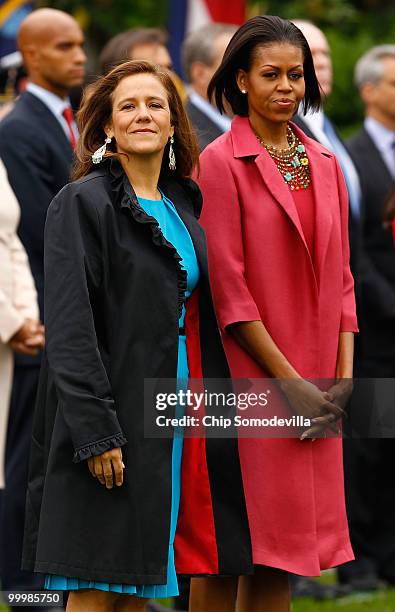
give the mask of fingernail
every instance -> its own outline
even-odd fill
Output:
[[[122,461],[122,467],[125,468],[126,467],[124,463]]]

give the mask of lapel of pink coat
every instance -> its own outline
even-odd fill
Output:
[[[315,250],[316,270],[318,278],[323,263],[328,245],[332,225],[331,204],[331,194],[337,193],[337,185],[333,185],[331,180],[335,179],[332,170],[333,166],[330,160],[333,155],[318,143],[306,136],[303,131],[293,124],[293,128],[305,146],[309,158],[315,202]],[[236,158],[251,156],[255,156],[255,163],[269,192],[282,208],[295,227],[305,247],[307,255],[311,258],[303,233],[298,213],[290,190],[281,177],[275,164],[265,149],[261,146],[254,133],[247,118],[236,116],[233,121],[231,130],[234,154]]]

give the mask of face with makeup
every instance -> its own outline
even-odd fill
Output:
[[[305,86],[303,66],[304,59],[302,49],[288,43],[275,43],[264,45],[259,45],[254,49],[250,67],[248,71],[240,70],[237,75],[237,82],[240,90],[245,91],[248,98],[248,113],[252,125],[258,129],[261,124],[265,125],[287,123],[296,111],[305,93]]]
[[[173,135],[174,129],[171,123],[171,114],[166,90],[158,78],[151,74],[143,73],[125,77],[119,83],[112,95],[112,113],[111,120],[105,129],[107,136],[115,138],[118,152],[130,155],[162,155],[169,138]]]

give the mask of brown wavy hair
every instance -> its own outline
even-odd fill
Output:
[[[150,74],[156,77],[166,90],[170,109],[171,123],[174,128],[174,150],[176,158],[176,171],[170,171],[168,167],[168,152],[169,144],[166,145],[163,157],[161,175],[169,175],[184,179],[190,177],[194,168],[198,165],[199,150],[197,140],[188,118],[177,90],[169,74],[166,70],[147,61],[133,60],[119,65],[86,88],[77,118],[80,132],[80,136],[76,152],[76,159],[72,173],[72,180],[76,180],[87,175],[95,167],[91,158],[92,154],[103,144],[106,136],[104,129],[111,119],[113,103],[113,93],[122,79],[137,74]],[[116,151],[116,146],[114,139],[108,146],[104,159],[114,157],[119,159],[120,155]]]

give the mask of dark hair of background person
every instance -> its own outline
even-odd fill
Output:
[[[120,81],[127,77],[140,74],[150,74],[158,79],[167,92],[171,118],[171,123],[174,127],[174,151],[176,158],[176,170],[171,171],[168,166],[168,159],[169,143],[165,148],[162,165],[161,175],[169,175],[181,178],[189,178],[193,170],[198,164],[199,150],[195,134],[191,126],[178,92],[168,72],[164,69],[142,60],[131,60],[116,67],[111,71],[86,88],[80,110],[77,115],[80,134],[76,155],[77,155],[72,174],[72,180],[76,180],[88,174],[94,167],[91,156],[103,144],[106,136],[103,128],[111,121],[113,102],[113,94]],[[119,155],[116,151],[116,145],[114,140],[108,145],[105,158],[115,157],[119,159]]]
[[[302,50],[304,60],[303,64],[306,92],[302,103],[304,114],[310,109],[317,110],[321,107],[321,94],[313,63],[312,55],[306,39],[300,30],[291,22],[276,16],[258,16],[252,18],[239,28],[232,38],[226,50],[221,64],[213,76],[208,87],[208,97],[211,101],[214,96],[217,107],[221,113],[225,111],[223,97],[229,102],[234,114],[242,116],[248,116],[248,97],[240,92],[236,79],[238,70],[249,71],[257,49],[264,46],[274,44],[290,44]]]
[[[168,40],[167,34],[163,30],[156,28],[137,28],[122,32],[110,39],[101,52],[99,59],[100,74],[104,74],[117,65],[130,59],[133,48],[140,45],[153,44],[167,46]]]

